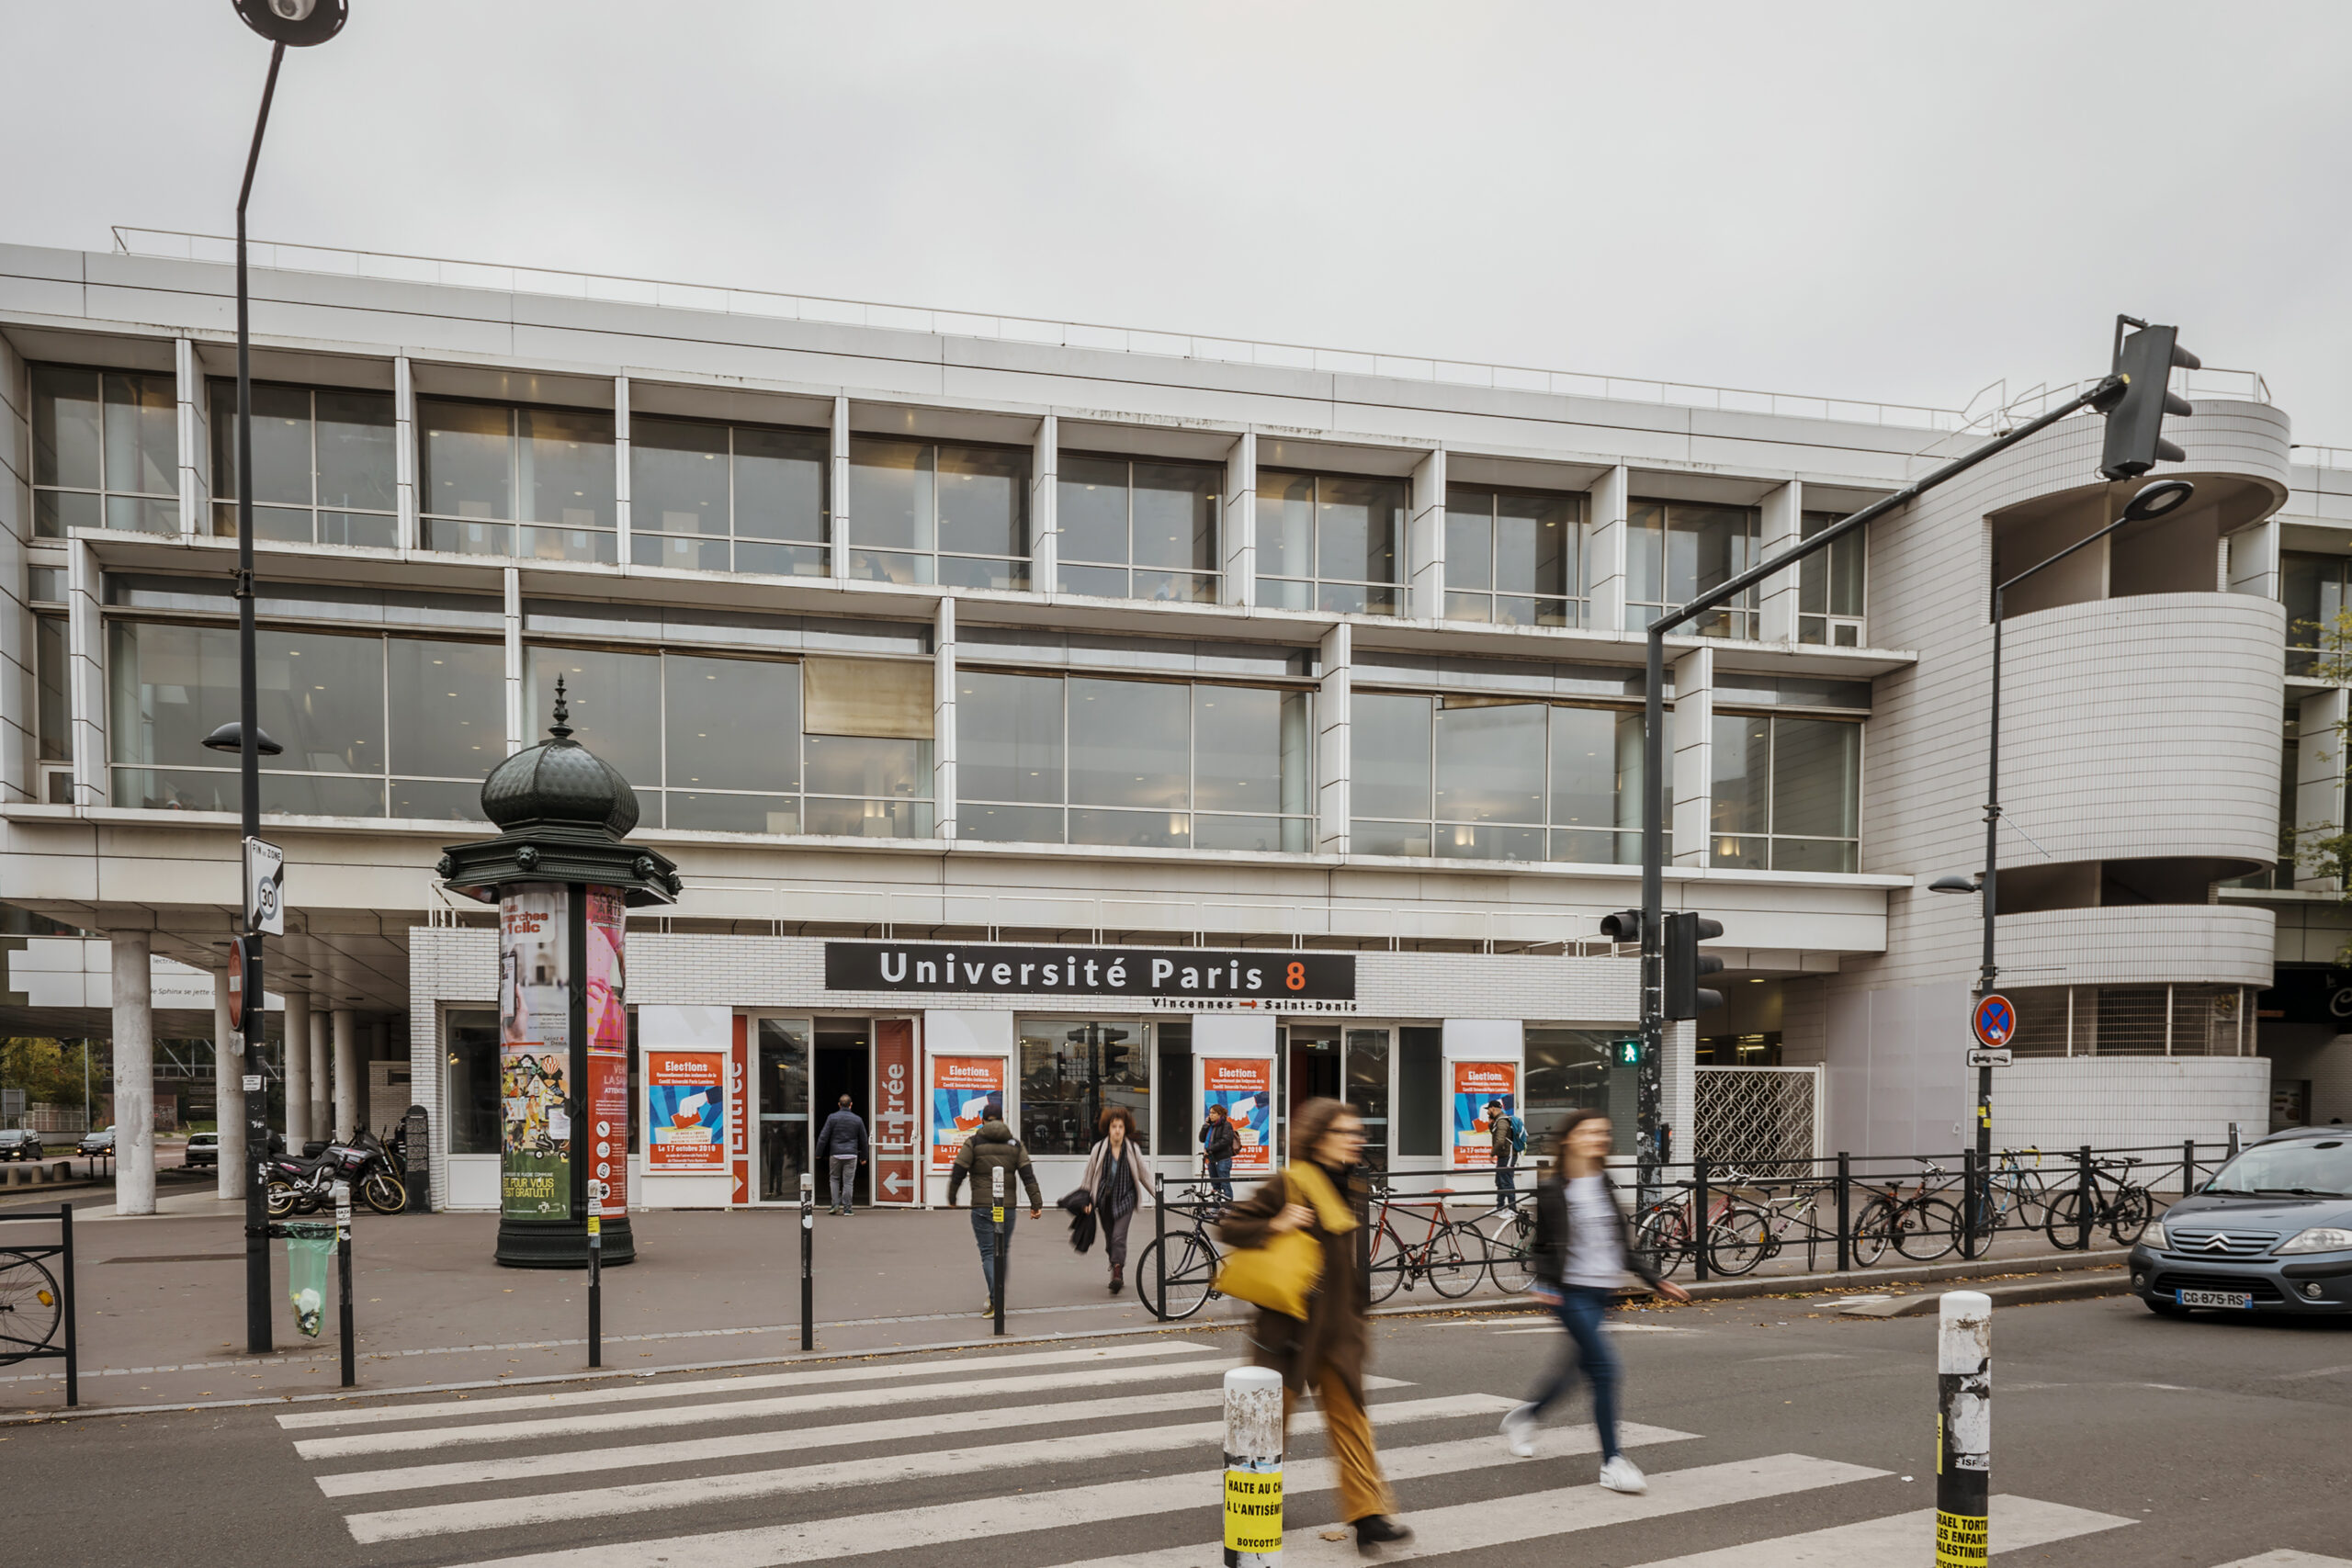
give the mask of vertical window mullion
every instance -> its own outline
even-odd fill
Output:
[[[1132,459],[1125,464],[1126,487],[1125,501],[1127,515],[1127,540],[1124,561],[1126,594],[1131,598],[1135,596],[1136,586],[1132,578],[1136,564],[1134,558],[1134,522],[1136,485],[1134,469],[1136,465]]]
[[[1073,807],[1069,773],[1069,764],[1072,750],[1069,718],[1069,679],[1066,675],[1057,678],[1061,696],[1063,736],[1061,746],[1063,779],[1059,789],[1063,798],[1059,807],[1065,817],[1060,842],[1069,842],[1069,814]]]
[[[393,814],[389,792],[391,775],[394,770],[390,743],[390,712],[391,704],[390,672],[390,634],[385,634],[379,639],[379,678],[383,694],[380,710],[383,733],[380,739],[382,762],[380,766],[384,812],[388,817]]]
[[[311,451],[309,486],[311,495],[311,510],[313,545],[321,541],[318,511],[321,499],[318,485],[319,458],[316,402],[317,391],[313,389],[308,392],[309,431]]]

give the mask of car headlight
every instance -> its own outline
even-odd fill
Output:
[[[2151,1220],[2144,1228],[2142,1238],[2144,1244],[2154,1249],[2168,1249],[2170,1245],[2167,1232],[2163,1222],[2159,1220]]]
[[[2305,1230],[2278,1247],[2275,1251],[2279,1255],[2342,1251],[2352,1250],[2352,1230],[2339,1227],[2312,1227]]]

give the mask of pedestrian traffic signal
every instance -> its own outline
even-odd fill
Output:
[[[1722,993],[1698,986],[1699,977],[1723,970],[1722,959],[1699,953],[1698,942],[1723,935],[1723,925],[1689,910],[1667,913],[1664,922],[1665,982],[1663,1016],[1668,1020],[1687,1020],[1724,1005]]]
[[[1628,909],[1605,916],[1600,922],[1600,929],[1603,935],[1617,942],[1638,942],[1642,941],[1643,913],[1638,909]]]
[[[1638,1036],[1621,1038],[1612,1043],[1611,1066],[1619,1067],[1638,1067],[1642,1061],[1642,1042]]]
[[[2199,368],[2201,361],[2177,344],[2176,327],[2136,322],[2129,318],[2119,318],[2119,340],[2112,370],[2124,386],[2104,408],[2106,425],[2100,474],[2114,481],[2144,475],[2158,461],[2185,461],[2185,451],[2162,437],[2163,419],[2168,414],[2187,416],[2193,412],[2193,405],[2168,390],[2169,373],[2174,367]],[[2138,328],[2128,336],[2120,335],[2126,322]]]

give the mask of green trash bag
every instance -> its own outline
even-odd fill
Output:
[[[322,1332],[330,1267],[337,1247],[334,1224],[293,1222],[281,1226],[287,1240],[289,1291],[298,1325],[303,1336],[317,1338]]]

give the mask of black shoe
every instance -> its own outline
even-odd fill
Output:
[[[1359,1551],[1367,1556],[1376,1555],[1382,1547],[1409,1543],[1414,1538],[1412,1529],[1387,1516],[1371,1515],[1355,1521],[1356,1540]]]

